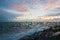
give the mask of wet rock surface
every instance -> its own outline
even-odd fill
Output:
[[[43,31],[40,31],[33,34],[29,36],[25,36],[22,38],[17,40],[60,40],[60,25],[55,25],[54,27],[50,27],[50,28]]]

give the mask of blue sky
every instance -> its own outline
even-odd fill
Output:
[[[46,15],[51,15],[49,16],[55,15],[55,16],[60,15],[60,0],[0,0],[0,21],[16,21],[29,20],[36,18],[37,20],[37,16],[38,17]],[[56,15],[56,14],[57,14],[58,15]]]

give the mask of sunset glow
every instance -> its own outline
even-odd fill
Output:
[[[53,17],[44,17],[45,15],[54,15],[57,16],[56,14],[58,14],[60,18],[60,0],[10,0],[10,1],[5,1],[5,4],[4,4],[4,2],[3,3],[2,2],[0,6],[1,6],[0,10],[2,10],[0,14],[3,15],[3,14],[6,14],[4,16],[1,16],[0,20],[4,20],[5,19],[7,21],[7,19],[9,19],[8,21],[16,20],[17,22],[18,20],[21,21],[21,20],[27,20],[27,19],[33,21],[32,19],[34,19],[37,20],[38,17],[40,17],[41,19],[43,19],[43,20],[55,19]],[[5,7],[2,4],[4,4],[5,5]],[[42,18],[41,16],[43,16]],[[9,20],[12,19],[12,20]],[[4,12],[4,13],[3,12]],[[2,13],[3,13],[3,14]],[[56,17],[55,18],[56,18]]]

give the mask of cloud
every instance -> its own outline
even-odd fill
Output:
[[[14,4],[10,7],[13,9],[21,11],[26,11],[28,9],[26,8],[27,4],[25,3],[21,3],[18,5]]]
[[[5,11],[9,13],[16,14],[20,14],[22,13],[16,10],[8,9],[3,9],[3,11]]]
[[[60,16],[60,7],[59,7],[52,9],[48,10],[48,14],[45,14],[45,16]]]
[[[47,2],[48,3],[44,5],[43,8],[47,10],[50,9],[52,9],[60,7],[60,2],[59,4],[60,0],[46,0]]]
[[[3,21],[11,21],[12,18],[12,20],[17,16],[12,14],[2,11],[4,10],[0,10],[0,22]]]
[[[23,12],[15,10],[9,9],[3,9],[3,11],[10,13],[8,14],[13,14],[17,16],[17,15],[21,16],[25,16],[29,14],[29,12],[27,11]]]
[[[42,7],[47,10],[49,9],[52,9],[60,7],[60,5],[58,4],[48,4]]]
[[[49,16],[60,16],[60,13],[56,13],[48,15]]]
[[[29,19],[30,18],[34,19],[35,18],[39,16],[43,16],[47,14],[48,15],[49,14],[49,15],[52,15],[52,14],[54,15],[55,13],[56,15],[60,13],[58,9],[59,9],[60,6],[60,0],[9,0],[9,1],[6,0],[6,1],[3,2],[3,1],[0,2],[1,5],[0,6],[2,8],[3,12],[6,12],[6,13],[3,13],[3,14],[1,13],[2,15],[4,15],[4,16],[1,17],[1,18],[6,16],[6,19],[10,17],[12,19],[12,17],[13,17],[14,20],[15,18],[20,18],[23,19],[24,18],[24,19],[26,18],[26,19],[28,18]],[[58,9],[55,8],[58,8]],[[11,16],[13,16],[11,17]],[[6,14],[6,15],[5,15]],[[4,19],[5,19],[5,18]]]

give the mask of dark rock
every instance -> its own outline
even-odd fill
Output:
[[[57,25],[55,27],[52,27],[49,29],[35,33],[32,35],[31,36],[26,36],[18,40],[60,40],[60,34],[54,35],[56,32],[60,32],[60,26]],[[53,35],[54,35],[54,36]]]

